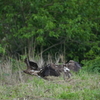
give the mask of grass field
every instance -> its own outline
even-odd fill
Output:
[[[69,79],[64,80],[62,76],[60,77],[48,77],[48,80],[45,80],[41,78],[35,76],[31,76],[23,73],[22,70],[25,69],[24,65],[25,64],[19,61],[15,61],[13,64],[11,61],[7,61],[0,64],[0,100],[100,100],[100,74],[98,73],[89,73],[83,70],[83,69],[77,74],[73,73],[73,76]]]

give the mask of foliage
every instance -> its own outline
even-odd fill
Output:
[[[11,0],[5,1],[7,0],[2,0],[0,3],[0,46],[1,50],[0,51],[2,55],[5,49],[5,55],[11,55],[18,56],[27,53],[32,56],[33,55],[38,53],[42,53],[44,55],[50,54],[54,55],[56,53],[64,54],[65,55],[65,59],[72,59],[76,60],[80,62],[85,59],[95,59],[97,55],[100,55],[100,25],[100,20],[99,22],[100,16],[100,4],[99,0],[90,0],[92,1],[84,0],[48,0],[33,0],[35,1],[29,0],[13,0],[15,1]]]
[[[3,53],[4,54],[5,53],[5,49],[0,45],[0,54]]]
[[[94,73],[100,72],[100,57],[96,57],[95,59],[87,61],[83,61],[84,67],[85,65],[84,70],[87,70],[89,72],[96,72]]]

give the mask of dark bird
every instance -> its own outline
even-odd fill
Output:
[[[38,67],[37,63],[34,62],[29,60],[28,58],[25,58],[24,62],[26,63],[28,70],[30,67],[30,70],[37,70],[38,68]]]
[[[78,72],[81,68],[80,64],[79,63],[72,60],[70,60],[67,64],[66,62],[66,67],[75,72]]]

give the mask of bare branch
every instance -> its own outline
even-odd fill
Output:
[[[61,42],[55,44],[49,47],[43,51],[42,50],[41,54],[50,49],[58,45],[63,43],[65,41],[61,41]]]

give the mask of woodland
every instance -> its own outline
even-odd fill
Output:
[[[33,56],[40,55],[44,57],[44,59],[47,59],[47,55],[49,54],[53,56],[55,55],[55,56],[60,54],[64,55],[65,62],[71,59],[75,60],[79,62],[93,60],[97,59],[97,64],[100,54],[100,1],[98,0],[89,0],[91,1],[85,0],[79,0],[81,1],[75,0],[33,0],[35,1],[29,0],[7,0],[9,1],[4,0],[0,0],[0,52],[0,56],[3,57],[15,57],[20,58],[21,55],[23,55],[27,54]],[[55,57],[51,58],[54,59]]]

